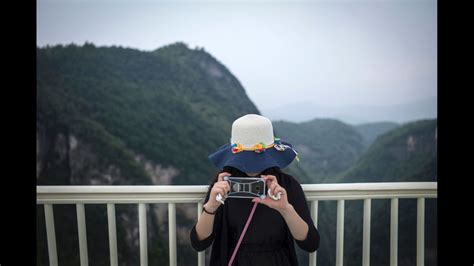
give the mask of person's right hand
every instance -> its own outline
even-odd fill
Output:
[[[205,205],[204,205],[207,211],[211,212],[215,212],[217,209],[222,203],[216,200],[216,198],[217,194],[221,194],[222,198],[230,189],[229,183],[226,181],[224,181],[224,177],[227,176],[231,176],[231,174],[227,172],[223,172],[218,175],[218,179],[216,183],[215,182],[211,190],[209,199]]]

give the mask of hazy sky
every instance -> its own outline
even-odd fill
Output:
[[[437,97],[437,4],[435,0],[415,1],[292,1],[285,2],[263,1],[216,1],[212,2],[178,1],[119,1],[37,0],[37,45],[93,42],[97,45],[118,45],[145,50],[153,50],[161,46],[179,41],[187,43],[191,48],[202,47],[230,69],[243,85],[251,99],[256,103],[260,110],[295,102],[310,102],[320,105],[390,105]]]

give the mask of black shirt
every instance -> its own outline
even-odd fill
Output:
[[[314,252],[319,246],[319,234],[311,218],[306,198],[300,184],[290,175],[283,173],[276,176],[279,183],[287,192],[289,202],[300,216],[308,225],[308,234],[305,240],[299,241],[293,238],[285,221],[279,212],[262,204],[258,204],[251,222],[240,246],[233,265],[256,265],[260,266],[269,265],[298,265],[294,244],[295,241],[299,247],[308,252]],[[221,265],[227,266],[229,260],[240,236],[254,203],[250,199],[236,198],[227,198],[224,204],[217,209],[214,220],[213,231],[209,237],[200,241],[197,237],[195,224],[190,233],[191,244],[196,251],[203,251],[213,243],[210,260],[210,266]],[[209,196],[208,191],[204,202],[208,202]]]

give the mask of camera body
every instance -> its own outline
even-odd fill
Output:
[[[266,186],[266,182],[262,178],[254,177],[239,177],[227,176],[223,179],[229,183],[230,187],[230,191],[226,195],[227,198],[258,198],[265,199],[266,197],[267,190]]]

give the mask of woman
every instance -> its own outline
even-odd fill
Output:
[[[296,179],[280,170],[290,164],[297,157],[297,153],[290,144],[281,141],[273,136],[273,128],[270,120],[260,115],[250,114],[235,120],[232,126],[231,143],[223,145],[215,152],[209,156],[210,160],[220,171],[211,183],[204,201],[203,212],[195,226],[191,230],[190,237],[193,248],[198,251],[204,250],[213,244],[210,261],[210,266],[219,265],[298,265],[294,243],[307,252],[314,252],[319,246],[319,234],[312,221],[305,196],[300,185]],[[230,189],[228,182],[223,180],[225,176],[250,177],[256,176],[265,179],[269,195],[280,195],[279,199],[268,197],[264,199],[226,198],[225,203],[217,196],[226,194]],[[239,246],[237,245],[251,212],[253,216]],[[252,212],[253,204],[257,206]],[[237,255],[232,256],[235,250]]]

